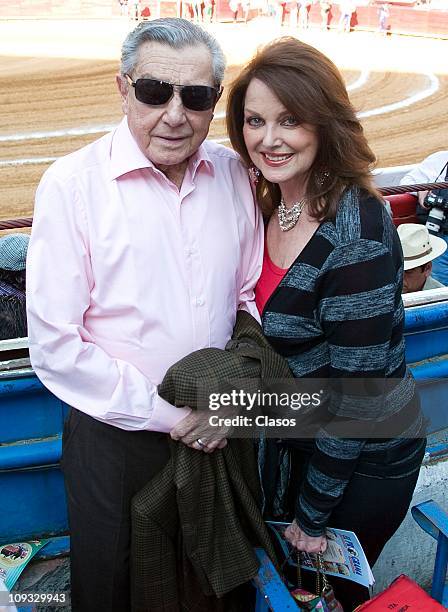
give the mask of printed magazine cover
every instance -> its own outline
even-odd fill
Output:
[[[35,554],[39,550],[50,541],[47,539],[25,542],[4,544],[0,546],[0,578],[4,583],[9,592],[26,566]]]
[[[351,580],[368,588],[375,583],[374,577],[361,545],[355,533],[339,529],[327,528],[326,534],[327,538],[327,550],[322,554],[323,568],[326,575],[341,577]],[[284,532],[290,523],[267,521],[267,525],[273,530],[284,553],[289,565],[296,567],[296,555],[291,555],[294,551],[292,545],[284,538]],[[301,568],[316,571],[314,560],[315,556],[302,552],[301,557]]]

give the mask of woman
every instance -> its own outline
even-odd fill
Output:
[[[372,183],[369,167],[375,161],[348,97],[342,77],[332,62],[317,50],[294,38],[282,38],[261,49],[232,85],[228,99],[227,118],[230,141],[257,177],[256,194],[266,220],[266,237],[263,270],[255,293],[264,331],[272,346],[286,358],[295,377],[319,378],[349,389],[325,406],[328,424],[320,429],[313,439],[282,441],[292,448],[295,518],[286,536],[301,551],[316,552],[326,550],[325,527],[330,526],[355,531],[361,541],[371,566],[402,521],[409,507],[425,448],[419,404],[414,384],[404,362],[402,287],[403,264],[398,235]],[[369,597],[346,580],[337,595],[347,611]],[[357,425],[350,436],[332,435],[333,423]],[[372,389],[358,400],[350,395],[352,381]]]

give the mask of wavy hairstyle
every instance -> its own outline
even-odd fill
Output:
[[[140,47],[147,42],[154,42],[166,45],[175,49],[182,50],[189,46],[204,45],[210,53],[215,87],[221,86],[225,72],[226,60],[222,49],[216,38],[199,26],[181,18],[161,18],[147,22],[142,22],[128,34],[122,45],[121,58],[121,75],[131,74],[138,62]]]
[[[227,129],[233,147],[250,168],[251,162],[243,137],[245,93],[252,79],[257,78],[270,88],[287,110],[301,122],[316,126],[319,141],[318,152],[309,173],[305,196],[308,202],[310,215],[320,220],[334,219],[339,200],[345,188],[356,185],[375,196],[380,197],[372,181],[371,170],[375,157],[368,144],[361,125],[350,102],[342,76],[332,61],[315,48],[292,37],[283,37],[268,44],[259,51],[231,85],[227,103]],[[257,184],[257,198],[264,215],[270,216],[279,203],[281,196],[279,186],[261,176]]]

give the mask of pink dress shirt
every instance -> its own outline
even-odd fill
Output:
[[[237,308],[244,308],[258,318],[254,297],[254,288],[262,267],[263,229],[245,169],[232,150],[206,141],[191,159],[180,190],[144,156],[131,135],[125,118],[115,131],[76,152],[61,158],[46,171],[37,190],[34,221],[27,262],[27,298],[30,356],[35,371],[45,386],[64,402],[102,421],[127,430],[149,430],[167,432],[190,411],[186,408],[175,408],[157,395],[157,387],[169,366],[194,350],[210,346],[223,348],[232,334]]]

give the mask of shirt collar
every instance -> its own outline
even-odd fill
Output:
[[[208,152],[206,143],[202,143],[198,150],[191,157],[189,166],[191,170],[193,180],[199,169],[203,167],[205,169],[214,177],[215,171],[214,163],[212,160]]]
[[[147,158],[142,152],[138,146],[129,129],[126,116],[125,116],[117,127],[112,136],[110,155],[110,165],[111,179],[114,180],[127,173],[132,171],[147,167],[154,168],[153,164]]]
[[[143,154],[131,133],[125,116],[117,127],[112,136],[110,154],[110,167],[111,179],[114,180],[134,170],[145,168],[150,168],[155,171],[157,170],[153,163]],[[214,175],[214,164],[208,153],[206,145],[202,143],[198,150],[191,156],[189,166],[193,180],[199,168],[203,167],[209,171],[211,175]]]

